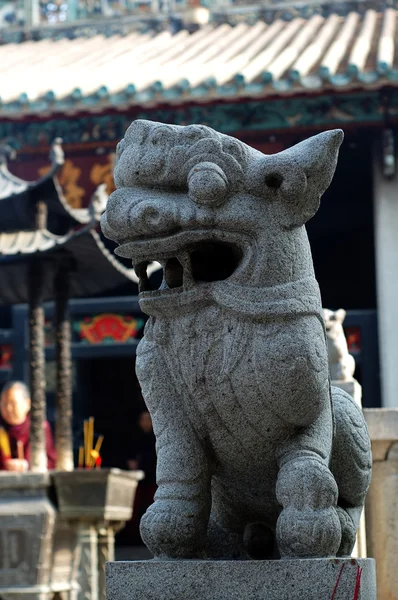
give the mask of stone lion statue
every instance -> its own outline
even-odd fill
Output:
[[[349,395],[330,386],[324,317],[304,223],[317,212],[321,196],[332,180],[343,135],[339,130],[322,133],[280,153],[267,156],[230,137],[202,125],[176,126],[140,120],[133,122],[118,146],[115,179],[117,189],[111,196],[101,222],[104,234],[119,244],[118,255],[131,258],[140,282],[140,306],[150,316],[137,351],[136,371],[155,429],[158,457],[156,498],[141,521],[142,538],[155,556],[177,558],[318,557],[350,555],[371,474],[371,453],[367,429],[361,412]],[[164,276],[160,289],[152,289],[145,268],[154,260],[162,264]]]
[[[352,381],[355,370],[355,359],[348,351],[347,341],[344,333],[343,324],[346,316],[346,312],[343,308],[336,311],[332,311],[328,309],[324,309],[324,313],[329,361],[330,376],[332,381]]]

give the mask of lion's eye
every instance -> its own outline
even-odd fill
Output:
[[[269,188],[274,189],[278,189],[281,185],[283,181],[283,176],[278,173],[274,172],[276,173],[271,173],[266,176],[265,179],[265,183]]]

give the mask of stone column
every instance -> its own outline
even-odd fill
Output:
[[[39,0],[24,0],[25,25],[27,28],[32,27],[38,26],[40,23],[40,11]]]
[[[47,265],[41,260],[34,260],[29,263],[28,275],[29,297],[29,360],[31,403],[31,431],[30,435],[31,449],[30,467],[33,472],[45,472],[47,468],[47,460],[45,442],[44,422],[46,418],[46,399],[45,366],[44,314],[43,299],[43,289],[45,284],[46,270]]]
[[[398,600],[398,570],[397,566],[398,548],[398,409],[368,409],[364,411],[367,422],[372,443],[373,461],[373,469],[371,485],[367,498],[366,505],[367,547],[368,555],[376,559],[377,581],[377,600]]]
[[[78,0],[68,0],[68,4],[67,15],[68,21],[74,21],[77,19],[78,15]]]
[[[57,271],[54,283],[55,297],[55,323],[56,345],[56,377],[57,381],[56,392],[56,426],[55,435],[57,455],[56,468],[63,471],[73,471],[74,467],[73,454],[72,411],[72,371],[71,348],[71,328],[68,310],[69,284],[69,268],[61,266]]]
[[[99,600],[106,600],[105,573],[105,566],[107,562],[115,560],[114,551],[114,537],[115,531],[111,526],[107,525],[98,529],[98,565],[99,587]]]
[[[382,405],[386,407],[398,407],[398,366],[398,301],[398,279],[397,275],[398,253],[398,179],[397,174],[387,177],[383,168],[383,161],[381,149],[377,144],[374,154],[374,199],[375,243],[378,310],[378,319],[382,397]]]
[[[98,543],[97,528],[93,525],[84,522],[80,524],[79,533],[79,542],[81,550],[80,575],[79,582],[81,589],[79,595],[79,600],[99,600],[98,573]]]

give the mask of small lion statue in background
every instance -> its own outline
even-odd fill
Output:
[[[343,382],[352,381],[355,370],[355,360],[348,350],[347,341],[344,333],[343,324],[346,316],[346,312],[343,308],[336,311],[332,311],[328,309],[324,309],[324,314],[326,330],[327,345],[329,361],[329,368],[331,380]]]

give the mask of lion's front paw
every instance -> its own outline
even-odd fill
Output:
[[[339,519],[335,508],[315,510],[309,508],[301,510],[290,507],[281,512],[277,524],[277,542],[280,553],[283,558],[295,558],[318,557],[336,556],[341,540],[341,528]]]
[[[151,552],[158,557],[163,556],[171,558],[199,558],[204,556],[204,550],[206,539],[207,523],[205,519],[200,519],[195,511],[187,511],[187,502],[181,503],[176,501],[164,502],[160,504],[156,502],[151,505],[141,520],[140,529],[142,539]]]

